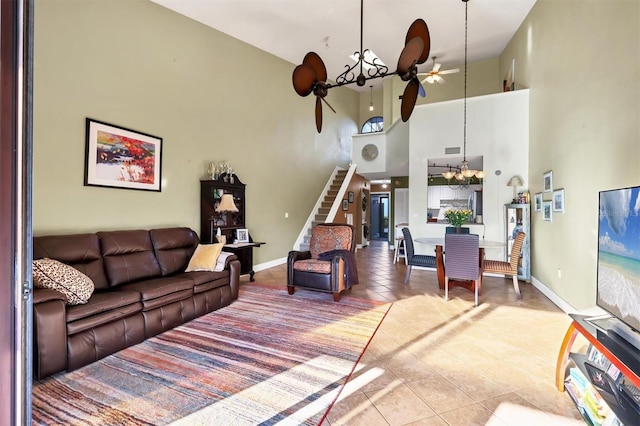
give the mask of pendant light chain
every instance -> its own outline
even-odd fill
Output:
[[[464,70],[464,118],[463,133],[464,153],[463,158],[466,162],[466,141],[467,119],[467,49],[468,15],[468,0],[463,0],[465,3],[465,47]]]

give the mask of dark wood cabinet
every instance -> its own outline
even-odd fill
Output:
[[[254,281],[253,260],[253,248],[265,244],[261,242],[254,242],[250,234],[248,234],[249,242],[235,242],[237,230],[246,229],[245,218],[245,184],[241,182],[235,174],[223,174],[216,180],[201,180],[201,224],[200,239],[202,243],[212,243],[217,242],[216,236],[219,228],[220,234],[226,236],[226,244],[223,250],[236,254],[241,264],[241,274],[250,274],[250,281]],[[216,212],[224,194],[232,194],[234,203],[238,211]]]

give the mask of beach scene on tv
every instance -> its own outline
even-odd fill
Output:
[[[600,192],[598,259],[598,275],[597,279],[598,293],[598,304],[622,320],[636,330],[640,330],[640,191],[639,187]]]

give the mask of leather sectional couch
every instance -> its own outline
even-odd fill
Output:
[[[161,229],[114,231],[91,233],[33,237],[33,259],[51,258],[71,266],[88,276],[94,283],[94,291],[86,304],[70,305],[63,294],[53,289],[37,288],[33,294],[33,357],[35,378],[40,379],[64,370],[71,371],[212,311],[228,305],[238,297],[240,264],[235,256],[228,256],[224,270],[220,272],[208,271],[184,272],[199,243],[198,235],[190,228],[165,228]]]

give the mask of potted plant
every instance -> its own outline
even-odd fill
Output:
[[[457,233],[464,233],[464,231],[469,231],[468,228],[462,228],[462,225],[469,222],[473,214],[471,210],[467,209],[448,209],[444,214],[445,217],[452,226],[454,230],[452,231],[447,230],[447,231]]]

